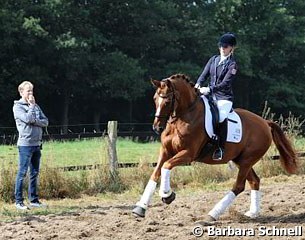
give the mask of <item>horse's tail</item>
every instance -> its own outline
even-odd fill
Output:
[[[298,167],[297,164],[297,156],[295,151],[291,143],[282,130],[279,125],[271,121],[267,121],[268,125],[271,127],[272,137],[275,144],[280,154],[280,161],[285,170],[289,173],[296,173]]]

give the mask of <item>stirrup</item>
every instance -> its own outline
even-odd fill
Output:
[[[221,147],[218,147],[214,152],[212,158],[214,159],[212,160],[218,161],[222,160],[224,153],[224,152]]]

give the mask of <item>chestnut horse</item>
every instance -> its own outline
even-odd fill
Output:
[[[257,115],[246,110],[240,109],[235,110],[241,118],[243,135],[240,143],[234,143],[226,142],[225,147],[225,153],[222,160],[216,161],[212,159],[212,153],[204,154],[203,148],[209,142],[209,138],[204,128],[204,120],[205,108],[193,85],[185,75],[181,74],[177,74],[160,81],[156,80],[152,80],[152,84],[157,88],[154,97],[156,108],[155,118],[153,124],[153,129],[157,132],[162,133],[161,138],[161,146],[157,164],[153,172],[141,198],[132,212],[137,216],[145,217],[145,213],[153,195],[156,189],[158,179],[161,175],[160,191],[159,192],[163,202],[170,204],[175,198],[175,194],[170,187],[170,175],[171,169],[179,165],[183,165],[195,161],[203,162],[207,164],[224,164],[231,160],[237,165],[239,170],[236,181],[232,189],[215,206],[207,215],[204,222],[208,224],[217,220],[220,216],[230,205],[238,194],[244,191],[246,179],[251,187],[251,199],[249,211],[244,214],[251,218],[258,217],[260,210],[260,180],[253,169],[253,165],[259,161],[268,150],[273,140],[280,154],[280,160],[284,169],[289,173],[295,173],[297,169],[296,154],[291,144],[284,134],[280,127],[276,123],[264,119]]]

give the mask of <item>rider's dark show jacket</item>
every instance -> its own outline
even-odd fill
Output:
[[[232,81],[235,79],[237,71],[237,64],[235,60],[232,55],[219,64],[220,60],[220,55],[216,55],[211,57],[205,67],[198,79],[197,82],[201,87],[205,81],[210,77],[210,81],[209,86],[212,93],[216,98],[218,100],[226,100],[233,101]]]

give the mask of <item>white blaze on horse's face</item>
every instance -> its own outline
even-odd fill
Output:
[[[157,104],[156,105],[157,109],[155,114],[156,116],[160,116],[161,108],[163,101],[165,101],[165,99],[160,97],[158,97]]]

